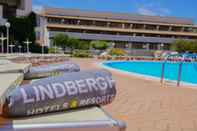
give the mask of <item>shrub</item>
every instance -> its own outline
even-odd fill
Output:
[[[87,58],[92,56],[91,55],[89,51],[87,50],[75,50],[73,53],[73,57]]]
[[[36,41],[36,35],[35,31],[36,23],[36,14],[32,12],[27,16],[23,17],[9,17],[8,20],[11,25],[9,33],[10,35],[10,43],[13,43],[17,41],[18,44],[19,42],[22,47],[22,52],[26,52],[26,44],[24,44],[24,42],[27,38],[28,39],[32,42],[30,45],[30,51],[33,53],[37,53],[41,52],[40,46],[36,44],[35,39]],[[0,32],[6,33],[6,30],[5,25],[4,27],[0,27]],[[15,49],[15,51],[18,51],[18,49]],[[47,53],[47,48],[45,50]]]
[[[56,34],[53,39],[53,41],[54,45],[55,45],[64,49],[66,48],[64,47],[68,47],[68,41],[69,37],[67,35],[60,33],[58,34]]]
[[[127,54],[125,50],[117,48],[113,48],[115,49],[111,49],[109,53],[110,55],[115,56],[125,56]]]
[[[31,44],[30,47],[30,52],[35,53],[42,53],[42,46],[41,46],[38,44]],[[44,46],[43,49],[44,47],[44,53],[48,53],[48,47]]]
[[[70,44],[68,44],[71,50],[78,49],[80,42],[80,41],[81,40],[71,37],[68,39],[68,43]]]
[[[197,41],[187,40],[177,40],[173,45],[172,43],[171,49],[176,51],[180,53],[188,52],[193,53],[197,53]]]
[[[90,42],[88,41],[82,41],[78,39],[73,37],[69,37],[69,36],[65,34],[59,33],[60,34],[56,34],[54,37],[53,41],[54,45],[55,45],[64,49],[64,51],[67,47],[67,49],[71,49],[72,52],[74,49],[89,50],[90,46]]]
[[[106,41],[92,41],[91,44],[93,48],[99,50],[103,50],[107,49],[109,45],[108,44]]]
[[[50,48],[48,49],[48,53],[56,53],[56,51],[55,47]]]
[[[84,50],[89,50],[90,46],[90,42],[86,41],[80,41],[77,49]]]

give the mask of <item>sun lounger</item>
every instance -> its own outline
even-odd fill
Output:
[[[25,73],[25,79],[35,79],[47,77],[52,76],[58,75],[68,72],[79,72],[80,70],[79,64],[78,66],[77,64],[70,62],[61,62],[63,63],[52,64],[44,65],[35,67],[31,67],[27,73]]]
[[[69,111],[62,113],[55,113],[48,115],[44,115],[35,117],[31,117],[19,119],[5,119],[0,117],[0,130],[3,131],[67,131],[65,130],[74,131],[124,131],[126,127],[125,123],[120,121],[117,121],[113,119],[100,108],[98,107],[88,107],[90,108],[86,108],[75,110]]]
[[[33,115],[43,114],[51,112],[62,111],[70,109],[82,107],[86,107],[92,105],[103,105],[110,104],[114,99],[116,95],[116,91],[115,84],[114,80],[113,80],[110,72],[103,70],[96,70],[92,71],[86,71],[70,73],[67,73],[61,76],[45,78],[32,83],[27,85],[21,86],[13,90],[5,96],[4,107],[3,113],[5,116],[12,117],[35,116]]]
[[[17,86],[22,82],[23,78],[24,75],[21,73],[10,73],[6,74],[2,73],[4,74],[0,74],[0,101],[1,99],[0,104],[0,115],[2,112],[2,104],[1,106],[3,99],[3,95],[5,95],[4,93],[11,89],[16,87]]]
[[[26,73],[29,69],[31,66],[31,64],[24,64],[10,63],[3,63],[5,64],[0,64],[0,73]]]

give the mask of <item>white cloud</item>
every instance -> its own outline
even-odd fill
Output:
[[[37,5],[33,5],[33,11],[37,13],[41,11],[43,8],[43,6]]]
[[[169,9],[165,8],[159,8],[159,12],[161,12],[161,14],[168,15],[171,13]]]
[[[144,8],[139,8],[138,11],[139,14],[146,15],[154,16],[157,15],[156,13],[151,10]]]
[[[140,14],[144,15],[159,16],[165,16],[170,15],[171,12],[168,8],[162,7],[163,6],[159,3],[147,3],[149,4],[144,4],[138,5],[137,13],[138,12]]]

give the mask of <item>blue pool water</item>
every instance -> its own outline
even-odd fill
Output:
[[[142,62],[137,61],[135,62],[109,62],[103,63],[103,65],[111,68],[116,69],[123,71],[144,75],[154,77],[161,78],[162,62]],[[195,84],[196,86],[197,82],[197,63],[195,62],[193,63],[183,63],[181,77],[181,81],[188,83]],[[164,75],[165,79],[176,81],[177,81],[178,77],[179,65],[180,64],[179,62],[175,63],[170,62],[166,62],[165,67]]]

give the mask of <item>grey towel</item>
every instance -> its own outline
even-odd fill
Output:
[[[10,117],[33,116],[32,115],[42,114],[51,112],[62,111],[68,109],[94,105],[103,105],[111,103],[115,97],[116,93],[115,84],[114,80],[112,79],[112,75],[108,71],[102,70],[97,70],[95,71],[86,71],[70,73],[67,73],[61,76],[52,77],[46,78],[36,81],[31,84],[22,86],[16,89],[11,92],[6,96],[6,100],[4,106],[3,115]]]
[[[80,70],[79,64],[78,66],[77,64],[70,62],[63,62],[65,63],[52,64],[46,65],[35,67],[31,67],[29,71],[25,74],[25,78],[23,79],[35,79],[47,77],[52,76],[54,76],[65,73],[66,72],[79,72]]]

